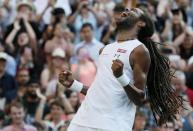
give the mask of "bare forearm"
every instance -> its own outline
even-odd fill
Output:
[[[75,20],[79,13],[79,11],[77,11],[71,16],[70,17],[68,20],[68,23],[74,23]]]
[[[43,112],[46,100],[41,100],[39,105],[36,111],[35,118],[35,119],[38,123],[42,124],[42,120]]]
[[[145,100],[144,97],[145,99],[145,95],[144,91],[141,90],[135,87],[134,85],[130,84],[126,86],[125,85],[124,89],[128,97],[132,102],[133,100],[133,103],[139,106],[143,104]]]
[[[37,54],[37,42],[35,33],[32,27],[28,21],[26,19],[25,22],[24,21],[26,29],[28,34],[29,34],[30,41],[30,45],[34,51],[36,56]]]
[[[67,99],[65,95],[61,94],[60,97],[61,100],[64,106],[66,112],[69,113],[73,113],[74,111],[73,107],[71,105]]]
[[[173,45],[178,47],[181,43],[183,43],[185,37],[185,33],[183,33],[177,37],[173,42]]]
[[[12,44],[13,40],[15,37],[18,31],[17,29],[13,29],[6,39],[6,44],[10,44],[8,45]]]
[[[97,13],[99,12],[96,12],[92,9],[90,9],[90,10],[97,20],[98,26],[101,22],[102,23],[100,19],[98,14]]]
[[[30,39],[32,39],[36,40],[36,36],[34,31],[30,24],[26,19],[25,22],[24,21],[26,29],[28,34],[29,34]]]

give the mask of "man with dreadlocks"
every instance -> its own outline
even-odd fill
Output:
[[[136,105],[142,105],[145,99],[145,88],[147,84],[148,99],[155,118],[159,125],[160,125],[170,120],[175,118],[175,114],[178,113],[179,109],[182,105],[182,101],[180,97],[176,96],[174,90],[170,85],[170,80],[172,76],[169,67],[167,59],[160,54],[154,42],[149,38],[153,35],[154,29],[153,23],[150,18],[144,14],[140,9],[133,9],[132,10],[123,12],[121,16],[116,19],[118,34],[116,42],[108,45],[101,50],[100,54],[97,74],[95,79],[88,91],[86,89],[80,82],[73,80],[71,72],[67,70],[62,71],[59,76],[59,82],[72,90],[86,94],[86,97],[70,125],[67,131],[132,131],[132,128],[136,110]]]

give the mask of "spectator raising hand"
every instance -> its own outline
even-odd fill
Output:
[[[37,123],[39,123],[44,130],[50,130],[48,129],[58,130],[64,126],[66,126],[65,124],[65,120],[62,119],[62,115],[64,115],[66,111],[66,113],[73,113],[73,110],[66,97],[62,92],[64,91],[64,87],[58,84],[57,93],[58,94],[57,97],[59,100],[53,100],[50,104],[50,120],[44,120],[42,119],[43,115],[43,109],[46,101],[46,97],[38,90],[36,92],[38,96],[41,100],[41,101],[38,108],[36,112],[35,118]]]

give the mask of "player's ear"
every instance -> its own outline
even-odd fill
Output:
[[[129,14],[125,11],[121,13],[121,17],[127,17],[128,15]]]
[[[138,27],[141,27],[139,28],[144,27],[145,27],[146,23],[142,21],[140,21],[137,23]]]

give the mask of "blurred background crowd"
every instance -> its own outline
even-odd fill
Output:
[[[72,71],[74,77],[85,85],[89,87],[94,79],[97,71],[97,59],[99,56],[99,50],[106,45],[116,41],[116,26],[113,18],[119,15],[126,8],[131,8],[138,7],[146,11],[151,17],[155,24],[155,33],[151,38],[158,43],[158,47],[161,53],[169,57],[171,69],[175,71],[171,82],[177,94],[181,95],[185,99],[183,108],[176,117],[175,121],[168,122],[167,125],[162,125],[161,127],[157,127],[150,109],[148,102],[141,107],[138,107],[133,128],[134,131],[141,131],[145,130],[156,131],[193,131],[193,30],[193,0],[0,0],[0,130],[7,131],[66,131],[68,125],[84,99],[84,96],[66,89],[58,83],[58,74],[62,69],[66,68]]]

